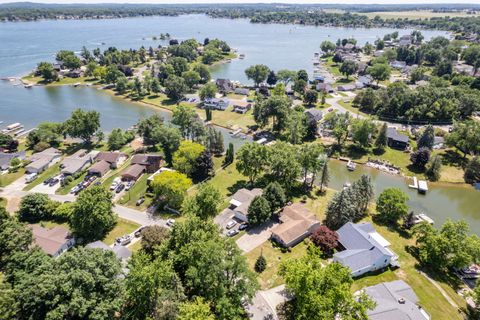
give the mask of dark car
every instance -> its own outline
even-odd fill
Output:
[[[47,179],[43,181],[44,186],[45,185],[49,185],[53,179],[54,178],[47,178]]]
[[[101,182],[100,181],[96,181],[94,184],[94,186],[102,185],[101,184]]]
[[[51,187],[55,185],[59,182],[59,179],[55,178],[51,180],[49,184],[50,187],[51,185]]]
[[[145,200],[145,199],[146,198],[143,197],[139,198],[136,202],[136,206],[140,206]]]
[[[239,226],[238,230],[244,230],[248,228],[248,224],[247,223],[243,223]]]
[[[139,228],[134,234],[135,237],[137,238],[141,236],[141,232],[148,226],[143,226]]]
[[[125,187],[126,186],[122,183],[118,185],[115,191],[116,193],[120,193]]]

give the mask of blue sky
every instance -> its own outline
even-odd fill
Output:
[[[222,1],[214,0],[128,0],[124,1],[106,0],[78,0],[74,1],[64,0],[41,0],[43,1],[30,0],[31,2],[50,3],[157,3],[155,4],[162,3],[260,3],[258,2],[267,3],[306,3],[310,4],[315,3],[329,3],[338,4],[339,0],[220,0]],[[342,0],[340,4],[370,4],[374,3],[383,4],[409,4],[413,3],[417,4],[436,3],[467,3],[480,4],[480,0],[472,0],[468,1],[464,0]],[[15,2],[11,0],[0,0],[1,3]]]

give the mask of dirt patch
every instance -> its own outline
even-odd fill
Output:
[[[12,197],[7,200],[6,210],[10,213],[14,213],[18,210],[21,199],[18,197]]]
[[[130,144],[130,146],[133,148],[131,149],[137,150],[143,148],[144,144],[143,146],[143,139],[139,138],[137,138],[133,140]]]

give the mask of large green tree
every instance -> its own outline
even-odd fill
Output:
[[[185,174],[178,172],[165,171],[155,176],[151,184],[154,192],[157,198],[159,198],[170,207],[175,209],[179,209],[184,199],[186,193],[192,184],[192,182]]]
[[[252,142],[254,143],[247,143],[241,146],[241,148],[237,151],[236,156],[236,167],[239,172],[244,175],[248,177],[251,184],[255,182],[256,178],[260,175],[265,171],[268,160],[268,151],[266,147],[262,145]]]
[[[112,194],[102,186],[92,186],[81,193],[74,205],[69,224],[74,234],[85,242],[100,240],[104,238],[115,226],[117,222],[117,216],[113,211]]]
[[[350,275],[350,270],[337,263],[332,263],[324,266],[319,256],[319,252],[311,247],[307,254],[298,259],[290,259],[282,263],[280,273],[285,280],[286,289],[296,298],[292,301],[293,305],[292,314],[288,315],[297,320],[322,319],[357,319],[368,320],[367,311],[373,309],[375,305],[373,301],[364,293],[357,295],[354,294],[352,289],[353,281]]]
[[[182,210],[184,214],[188,214],[195,215],[203,219],[212,218],[217,215],[219,210],[219,206],[222,201],[222,197],[220,193],[217,188],[210,183],[202,183],[198,186],[198,190],[195,195],[186,199],[185,200],[182,206]]]
[[[408,213],[408,207],[406,203],[409,199],[409,198],[404,192],[397,188],[388,188],[383,191],[379,196],[376,203],[376,208],[378,213],[383,220],[395,224],[397,224],[399,220],[405,218]]]
[[[197,160],[205,149],[205,147],[200,144],[194,142],[188,141],[181,141],[180,145],[177,151],[173,155],[173,167],[177,170],[189,176],[193,174]]]
[[[270,219],[272,215],[272,209],[270,206],[269,202],[265,197],[261,196],[256,196],[249,205],[248,210],[248,220],[249,224],[254,225],[258,225],[263,223]]]
[[[90,111],[84,111],[81,109],[77,109],[72,112],[70,119],[66,120],[64,124],[65,128],[65,132],[72,137],[82,139],[85,143],[90,143],[92,138],[97,131],[100,127],[100,113],[94,110]]]
[[[290,144],[283,142],[278,142],[269,148],[269,165],[270,173],[273,179],[277,181],[288,189],[291,185],[292,186],[296,179],[301,173],[301,167],[298,158],[298,148]]]
[[[248,79],[250,79],[254,81],[255,86],[259,86],[258,85],[266,80],[269,72],[269,68],[265,65],[261,64],[257,64],[250,67],[245,70],[245,73]]]

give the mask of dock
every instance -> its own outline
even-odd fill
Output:
[[[413,179],[413,184],[408,185],[408,187],[414,189],[418,189],[418,181],[416,176],[414,176]]]

